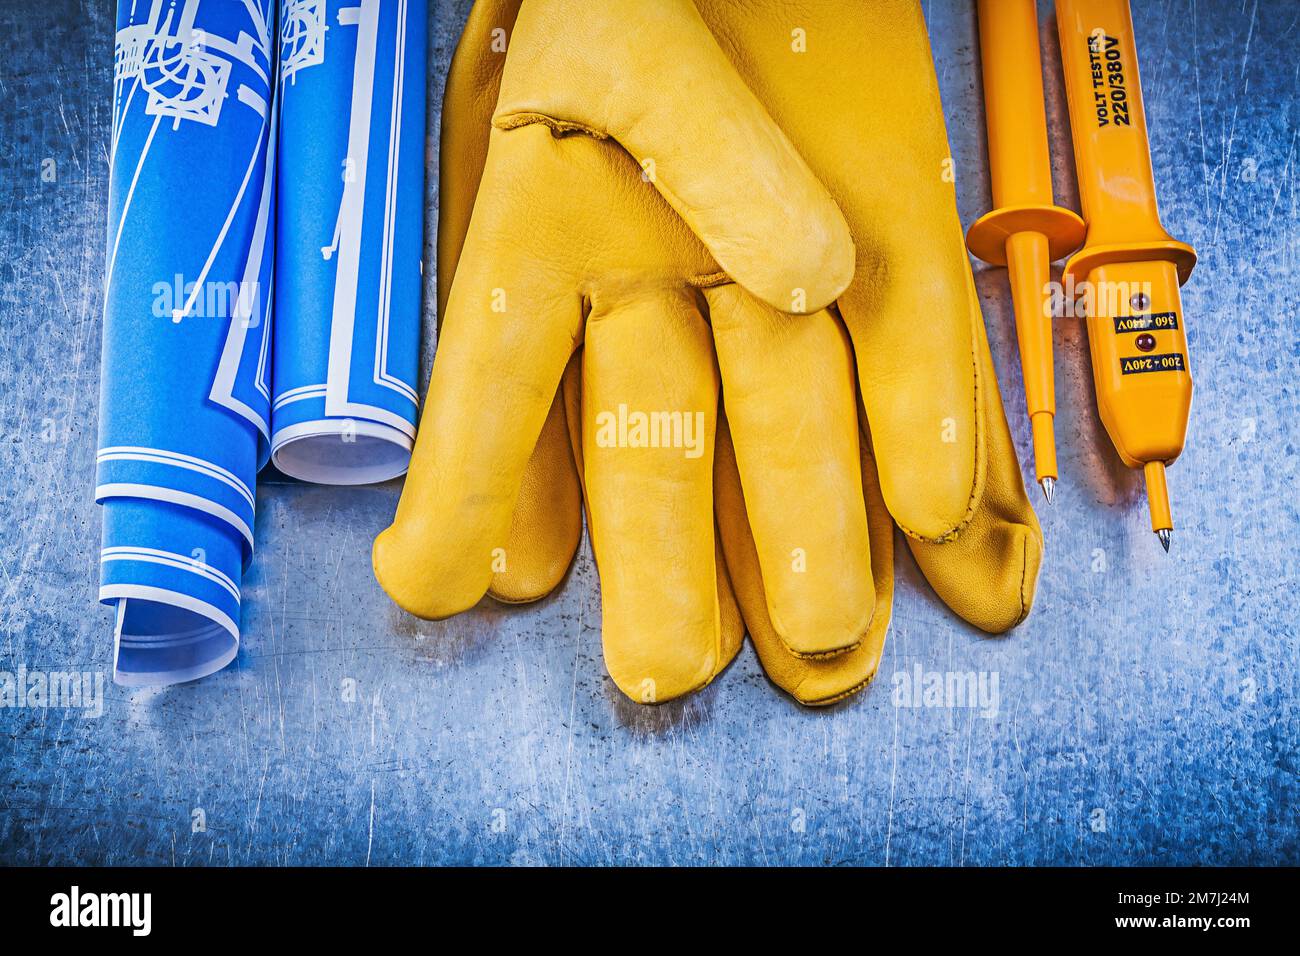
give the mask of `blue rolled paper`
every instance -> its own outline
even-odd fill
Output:
[[[96,499],[103,505],[100,600],[116,608],[114,680],[125,685],[164,684],[202,677],[228,664],[238,651],[242,574],[252,554],[255,474],[269,453],[272,249],[274,237],[275,68],[274,0],[118,0],[108,240]]]
[[[280,25],[282,98],[278,160],[272,457],[277,469],[303,480],[336,484],[359,484],[391,479],[407,471],[416,426],[423,226],[426,36],[426,2],[417,0],[282,0]]]

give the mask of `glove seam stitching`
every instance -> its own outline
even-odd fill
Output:
[[[873,682],[878,672],[878,664],[876,669],[867,677],[853,686],[832,696],[814,699],[805,699],[795,696],[801,705],[808,706],[827,706],[856,695]]]
[[[973,446],[975,459],[972,483],[964,515],[955,526],[937,536],[926,536],[901,523],[897,525],[906,535],[922,542],[940,544],[953,541],[963,532],[973,519],[975,513],[980,487],[979,447],[982,435],[980,407],[982,388],[976,341],[977,334],[973,334],[971,356],[974,386],[973,419],[975,432]],[[974,323],[972,319],[972,333],[978,332],[973,327]]]
[[[563,135],[573,133],[581,133],[599,140],[609,140],[609,134],[583,123],[561,119],[537,112],[518,112],[494,117],[492,126],[504,131],[510,131],[532,125],[544,125],[555,134]]]
[[[1026,598],[1026,587],[1028,579],[1028,539],[1027,536],[1022,546],[1022,578],[1020,588],[1020,596],[1021,610],[1019,616],[1012,626],[1014,627],[1024,621],[1028,616],[1030,608],[1027,603]]]

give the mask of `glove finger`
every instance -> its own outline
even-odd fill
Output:
[[[874,588],[874,612],[869,627],[856,647],[835,657],[811,658],[793,655],[770,623],[758,553],[750,529],[732,440],[725,417],[720,417],[715,462],[715,495],[719,527],[730,578],[748,630],[765,671],[772,681],[804,705],[827,705],[851,695],[869,684],[877,672],[891,615],[893,587],[893,527],[879,490],[874,464],[864,445],[861,458],[862,489],[869,516],[871,565]]]
[[[535,448],[526,465],[505,548],[496,563],[489,593],[494,599],[507,603],[527,603],[545,597],[559,584],[571,563],[581,537],[582,517],[581,491],[566,424],[563,395],[557,392]]]
[[[531,0],[520,10],[503,76],[495,124],[505,129],[542,122],[558,131],[613,137],[642,164],[649,179],[704,243],[723,270],[765,302],[786,312],[814,312],[835,300],[853,277],[854,249],[848,226],[834,201],[729,62],[691,0],[605,0],[576,11],[571,0]]]
[[[448,303],[411,464],[393,524],[375,540],[372,559],[377,579],[396,603],[418,617],[443,618],[474,605],[486,592],[507,540],[525,467],[540,435],[568,359],[581,333],[581,297],[548,260],[546,251],[565,238],[535,225],[536,235],[528,242],[500,242],[500,235],[516,233],[520,225],[514,213],[516,197],[531,188],[529,153],[490,151],[476,207]]]
[[[956,276],[957,291],[935,277],[899,279],[891,274],[870,289],[858,282],[839,303],[856,354],[861,394],[872,435],[874,457],[878,463],[883,494],[895,521],[909,537],[932,541],[944,541],[961,533],[979,505],[986,477],[986,393],[997,386],[978,374],[973,342],[975,326],[983,327],[963,253],[964,278]]]
[[[1041,528],[1028,499],[1002,403],[996,387],[995,373],[982,322],[977,330],[982,379],[990,384],[986,419],[988,426],[988,477],[981,505],[957,539],[939,544],[907,539],[918,565],[940,598],[962,618],[987,632],[1002,633],[1024,620],[1032,605],[1044,546]]]
[[[636,702],[663,702],[706,686],[725,664],[713,520],[712,461],[718,387],[708,328],[687,293],[643,298],[589,318],[583,353],[582,392],[585,487],[592,541],[601,582],[603,643],[607,670],[619,688]]]
[[[834,654],[858,645],[872,620],[874,601],[867,519],[863,498],[853,361],[848,339],[837,319],[826,310],[799,319],[776,312],[733,284],[706,290],[723,387],[724,401],[772,627],[795,655]]]
[[[721,627],[721,653],[718,671],[723,669],[736,657],[744,638],[745,626],[723,556],[721,540],[715,526],[715,561],[718,573],[718,591]],[[585,474],[582,443],[581,409],[582,405],[581,376],[581,356],[584,351],[580,349],[567,369],[562,389],[573,455],[579,477]],[[595,534],[589,533],[594,542]]]
[[[468,228],[487,153],[505,56],[494,47],[497,31],[511,34],[522,0],[480,0],[472,8],[449,70],[443,102],[439,168],[438,277],[439,316],[443,315]],[[507,603],[525,603],[545,597],[558,585],[572,562],[582,531],[581,491],[566,423],[563,395],[558,391],[538,440],[526,466],[505,549],[495,568],[489,593],[494,599]],[[577,356],[569,361],[575,372],[579,370]]]

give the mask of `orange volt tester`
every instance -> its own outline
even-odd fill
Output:
[[[1130,9],[1127,0],[1057,0],[1056,10],[1081,202],[1087,229],[1085,245],[1066,262],[1064,280],[1067,289],[1083,290],[1095,387],[1101,420],[1125,465],[1144,470],[1152,528],[1167,553],[1173,524],[1164,470],[1183,450],[1192,399],[1192,380],[1179,287],[1187,279],[1197,260],[1193,248],[1168,236],[1159,219]]]

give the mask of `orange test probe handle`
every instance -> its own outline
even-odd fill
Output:
[[[1027,409],[1032,425],[1036,476],[1049,500],[1058,475],[1053,424],[1055,409],[1052,331],[1048,291],[1050,262],[1076,249],[1083,239],[1084,224],[1077,214],[1054,205],[1035,0],[978,0],[978,16],[990,170],[994,209],[974,223],[967,234],[968,249],[982,260],[1008,268],[1024,382]]]

